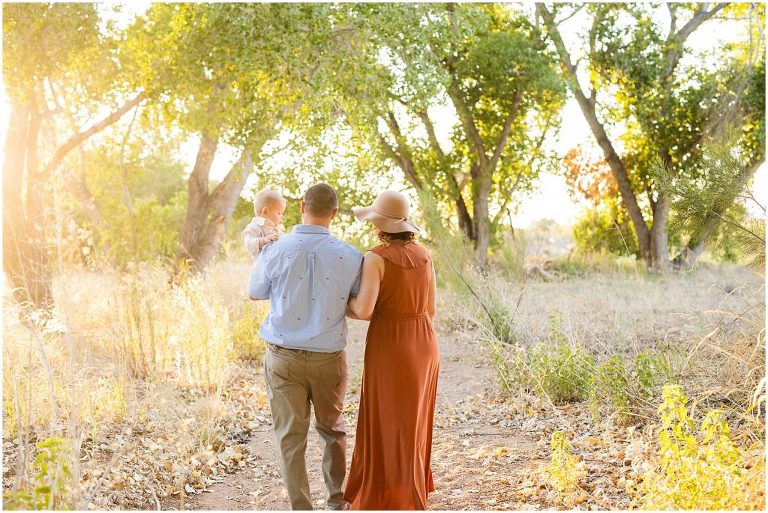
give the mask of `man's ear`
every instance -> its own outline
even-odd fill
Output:
[[[332,210],[330,217],[331,220],[335,219],[335,218],[337,215],[338,211],[338,207],[337,207]]]
[[[301,214],[305,214],[305,201],[302,199],[300,203],[300,212]]]

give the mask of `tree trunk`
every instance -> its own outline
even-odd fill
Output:
[[[217,141],[204,134],[202,139],[196,162],[189,183],[189,200],[186,220],[182,232],[182,247],[177,261],[176,272],[177,278],[184,266],[194,273],[199,273],[210,263],[219,251],[238,199],[247,179],[254,167],[250,149],[244,150],[240,159],[236,162],[220,184],[209,195],[208,190],[208,178],[212,161],[216,151]]]
[[[426,130],[430,144],[444,173],[450,194],[455,204],[459,227],[460,231],[466,236],[468,240],[475,242],[475,236],[473,228],[473,222],[469,213],[458,183],[448,163],[447,156],[441,147],[435,133],[434,126],[426,111],[420,111],[416,114],[421,118]]]
[[[473,220],[469,213],[463,197],[457,188],[456,194],[455,203],[459,227],[462,233],[472,242],[476,242],[476,237],[474,227]]]
[[[52,298],[50,280],[46,264],[44,246],[44,222],[42,218],[41,189],[45,184],[40,182],[36,169],[38,165],[37,146],[40,124],[40,118],[33,103],[25,104],[14,102],[11,110],[5,146],[5,159],[3,167],[3,222],[3,253],[4,271],[17,301],[33,305],[40,308],[49,306]],[[25,178],[28,186],[24,187]]]
[[[485,267],[487,260],[487,255],[490,243],[490,236],[488,202],[491,185],[491,177],[488,170],[479,165],[474,164],[471,172],[472,176],[473,228],[475,239],[475,246],[477,263],[481,268]]]
[[[572,62],[566,47],[555,24],[553,16],[543,4],[537,3],[536,8],[538,14],[542,17],[557,51],[564,69],[566,81],[578,104],[598,144],[601,148],[613,175],[638,237],[639,247],[641,254],[648,264],[652,266],[651,235],[640,208],[633,190],[624,164],[612,144],[602,124],[597,118],[594,97],[588,98],[583,91],[577,76],[576,66]]]
[[[6,153],[3,174],[4,190],[3,194],[4,206],[3,241],[4,268],[9,284],[13,288],[16,301],[38,308],[48,308],[52,302],[52,291],[45,247],[44,191],[48,182],[42,178],[39,169],[38,144],[41,119],[34,102],[26,104],[13,102],[5,148]]]
[[[26,283],[31,301],[38,307],[47,308],[53,304],[52,281],[48,261],[47,238],[46,229],[48,225],[46,217],[48,211],[47,198],[50,185],[49,180],[50,174],[40,169],[39,154],[39,139],[41,118],[34,104],[31,113],[27,144],[26,177],[26,207],[28,247],[26,253],[28,270]]]
[[[704,251],[705,247],[706,247],[704,241],[700,241],[692,245],[689,244],[673,259],[672,264],[673,269],[678,270],[691,270],[697,260]]]
[[[142,93],[86,130],[73,135],[57,148],[51,161],[41,167],[38,150],[40,128],[42,119],[36,104],[36,93],[33,89],[30,93],[31,100],[29,104],[13,103],[6,143],[6,154],[4,164],[4,190],[3,194],[4,206],[3,241],[4,269],[17,301],[30,303],[39,308],[49,308],[53,301],[46,235],[50,180],[51,174],[70,152],[92,136],[118,120],[123,114],[142,101],[144,97]]]
[[[207,206],[211,213],[209,221],[203,236],[198,244],[196,260],[202,268],[208,265],[219,251],[225,234],[240,195],[248,177],[253,170],[254,164],[250,151],[245,150],[240,158],[234,165],[223,181],[214,190],[210,196]]]
[[[208,219],[208,212],[205,206],[208,195],[208,186],[210,170],[217,149],[218,137],[212,137],[207,133],[203,133],[194,166],[188,181],[188,202],[185,220],[180,236],[180,246],[177,259],[177,267],[183,262],[188,263],[192,269],[200,270],[196,262],[196,250],[197,242],[201,237]]]

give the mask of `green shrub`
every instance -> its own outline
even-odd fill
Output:
[[[661,426],[658,432],[659,442],[659,465],[647,473],[637,488],[633,492],[635,504],[644,509],[669,510],[692,509],[727,510],[764,509],[765,467],[763,450],[758,457],[748,457],[751,451],[744,451],[735,444],[729,432],[729,427],[719,410],[708,412],[698,430],[686,407],[687,398],[679,385],[668,385],[663,388],[663,402],[658,409],[661,419]]]
[[[630,385],[627,372],[622,359],[619,355],[612,355],[609,359],[598,365],[591,381],[589,397],[590,409],[596,419],[599,415],[601,406],[606,405],[611,409],[612,413],[616,414],[619,423],[624,424],[631,420],[631,404]]]
[[[591,355],[581,346],[560,340],[552,344],[538,344],[528,355],[528,366],[530,370],[533,387],[535,391],[546,394],[556,404],[584,401],[588,396],[590,379],[595,367],[595,358]]]
[[[639,352],[635,358],[635,368],[641,393],[646,397],[652,396],[654,387],[657,380],[651,355],[645,352]]]
[[[550,333],[549,340],[538,344],[526,350],[521,349],[506,358],[504,365],[496,365],[503,385],[508,391],[514,388],[547,396],[555,404],[581,401],[587,398],[589,393],[591,377],[595,369],[595,358],[581,345],[571,342],[568,338],[558,327],[559,314],[555,312],[550,318]]]
[[[37,444],[37,448],[41,450],[34,462],[37,473],[34,478],[31,489],[16,491],[4,495],[3,509],[37,510],[70,509],[66,497],[72,480],[72,476],[68,461],[69,455],[68,443],[63,439],[55,436],[45,439]]]
[[[491,291],[487,305],[486,315],[488,319],[487,327],[496,339],[503,344],[510,344],[514,342],[514,322],[513,317],[505,305]]]
[[[635,370],[639,392],[644,398],[648,399],[654,395],[657,387],[678,382],[683,371],[686,359],[683,348],[669,346],[655,350],[640,351],[635,357]]]

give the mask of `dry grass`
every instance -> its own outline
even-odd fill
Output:
[[[164,496],[203,486],[229,466],[216,470],[221,454],[240,454],[231,439],[257,425],[265,402],[263,391],[252,386],[261,379],[242,378],[250,370],[239,359],[260,359],[263,348],[254,335],[267,306],[244,299],[249,264],[220,262],[201,280],[191,280],[182,287],[171,288],[162,267],[144,266],[123,274],[109,270],[68,272],[54,282],[57,308],[52,317],[41,317],[31,323],[21,324],[15,304],[4,298],[3,391],[4,491],[28,488],[35,475],[35,443],[57,434],[68,441],[68,462],[74,476],[65,504],[84,508],[155,507]],[[686,367],[686,390],[693,399],[691,415],[724,405],[737,434],[745,445],[765,438],[760,408],[747,412],[755,387],[764,373],[764,287],[762,278],[733,266],[662,277],[620,271],[554,282],[511,281],[500,276],[468,277],[473,285],[481,284],[483,298],[491,298],[493,312],[509,322],[509,342],[497,356],[504,358],[556,339],[585,348],[600,361],[617,353],[630,362],[636,353],[665,346],[682,348],[680,366]],[[478,302],[443,289],[439,296],[439,322],[447,328],[480,334],[485,314]]]
[[[534,280],[511,281],[497,275],[486,277],[467,277],[490,310],[504,313],[511,330],[510,343],[503,347],[509,358],[522,351],[529,351],[542,343],[551,345],[562,337],[571,345],[587,348],[600,362],[618,354],[631,364],[640,352],[665,351],[670,360],[669,364],[684,373],[689,394],[696,402],[729,406],[735,411],[745,411],[760,380],[765,374],[765,290],[763,277],[734,266],[720,266],[689,273],[662,276],[628,273],[608,275],[596,274],[554,282]],[[480,339],[490,337],[493,328],[485,311],[471,294],[458,294],[443,290],[441,323],[448,329],[476,330]]]
[[[196,485],[196,454],[221,451],[226,424],[243,420],[235,418],[244,405],[233,393],[232,383],[244,370],[237,360],[240,343],[249,343],[248,355],[258,354],[259,340],[237,340],[232,334],[248,303],[244,295],[249,266],[224,263],[215,267],[205,279],[192,279],[177,288],[168,286],[168,275],[159,267],[143,266],[130,273],[74,271],[57,278],[54,285],[56,310],[24,323],[10,297],[4,297],[3,391],[4,491],[28,489],[35,474],[35,443],[55,435],[66,439],[71,452],[68,462],[75,476],[65,504],[78,507],[118,505],[144,507],[153,505],[159,497],[179,491],[187,484]],[[156,490],[145,494],[153,478],[133,470],[160,464],[168,467],[155,477]],[[250,308],[249,317],[255,325],[264,315],[265,305]],[[136,429],[154,441],[136,446]],[[150,443],[155,443],[162,454],[152,454]],[[120,475],[130,470],[134,475]]]

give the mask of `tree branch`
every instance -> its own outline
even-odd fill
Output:
[[[682,54],[682,47],[689,36],[704,22],[728,5],[728,3],[719,3],[709,11],[705,10],[706,4],[700,4],[693,16],[678,32],[671,32],[666,42],[665,56],[667,61],[667,67],[661,77],[662,84],[670,78],[676,67]],[[673,17],[673,26],[676,19]]]
[[[429,142],[431,146],[437,155],[440,160],[444,160],[446,156],[437,139],[433,124],[426,111],[420,111],[416,113],[422,121],[424,125],[427,132]]]
[[[445,64],[451,76],[451,79],[447,91],[466,131],[471,144],[477,156],[479,163],[484,167],[487,162],[487,156],[483,141],[480,135],[471,112],[463,97],[458,84],[458,78],[455,73],[453,66],[452,59],[446,59]]]
[[[431,146],[438,157],[440,164],[439,168],[442,169],[447,184],[456,206],[457,214],[460,228],[470,240],[474,240],[473,224],[460,188],[455,176],[447,161],[447,156],[441,147],[437,139],[434,126],[426,111],[420,111],[416,113],[420,118],[426,129]]]
[[[241,155],[224,178],[214,189],[210,194],[207,200],[208,205],[218,214],[227,217],[236,206],[236,198],[240,193],[247,179],[254,167],[251,150],[246,148]]]
[[[408,147],[394,113],[388,109],[385,121],[395,139],[397,146],[397,151],[391,150],[396,157],[396,161],[403,171],[407,180],[419,190],[423,187],[416,173],[415,166],[412,159],[410,149]],[[380,136],[382,141],[389,146],[385,139]]]
[[[519,90],[514,97],[513,104],[508,115],[499,138],[499,141],[490,162],[490,167],[492,173],[495,169],[500,159],[507,141],[512,125],[518,114],[522,99],[522,94]]]
[[[121,118],[127,112],[142,102],[147,96],[143,91],[118,109],[87,129],[73,135],[59,147],[52,159],[43,169],[41,174],[45,175],[55,169],[61,163],[68,153],[93,135],[101,131]]]

